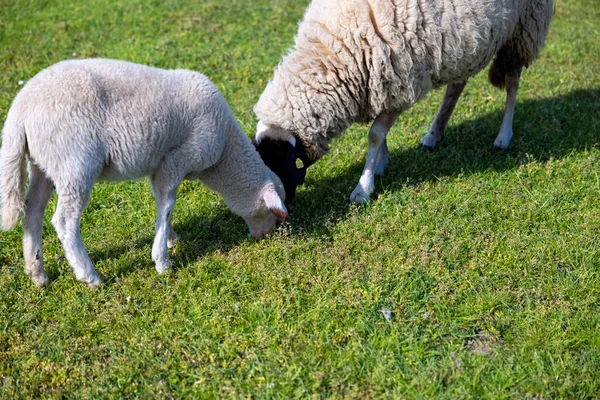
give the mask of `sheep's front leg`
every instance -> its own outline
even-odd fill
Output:
[[[168,233],[167,246],[170,250],[174,247],[178,237],[174,230],[172,226],[171,220],[169,218],[168,227]]]
[[[180,182],[180,178],[171,176],[168,172],[169,168],[163,168],[151,177],[151,186],[155,199],[157,210],[156,233],[152,249],[152,257],[155,262],[156,271],[161,274],[170,269],[170,263],[168,257],[168,248],[174,247],[174,242],[177,237],[173,229],[171,221],[172,213],[176,200],[176,194]]]
[[[91,185],[80,187],[70,187],[66,189],[61,189],[57,187],[58,201],[56,211],[52,219],[53,224],[65,251],[65,255],[69,263],[73,269],[77,279],[86,283],[90,286],[95,286],[101,284],[102,280],[95,270],[91,261],[85,249],[80,233],[80,218],[89,198],[91,191]]]
[[[383,169],[389,160],[389,153],[387,149],[386,138],[387,134],[399,116],[399,113],[383,113],[377,117],[371,127],[368,135],[369,139],[369,144],[367,156],[364,169],[358,184],[350,196],[350,200],[355,203],[359,203],[367,201],[374,188],[374,175],[383,173]]]
[[[53,184],[34,164],[30,163],[29,168],[29,186],[25,201],[26,205],[25,213],[23,219],[23,250],[25,262],[25,271],[31,278],[33,282],[41,286],[45,286],[49,283],[49,279],[44,269],[42,246],[42,225],[45,210],[53,190]]]
[[[522,67],[517,65],[507,72],[505,79],[506,91],[507,95],[506,100],[504,117],[501,126],[500,131],[494,142],[493,149],[494,152],[508,148],[511,139],[513,135],[513,128],[512,130],[514,112]]]
[[[459,98],[463,90],[466,85],[466,81],[462,82],[456,82],[447,86],[442,102],[434,120],[427,134],[422,137],[420,144],[421,148],[426,151],[430,151],[433,150],[445,134],[445,130]]]

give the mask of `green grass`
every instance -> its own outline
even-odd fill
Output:
[[[75,280],[50,222],[53,198],[44,223],[45,262],[52,284],[45,290],[35,287],[22,271],[21,229],[0,233],[0,398],[263,398],[318,397],[351,398],[594,398],[600,393],[600,61],[600,11],[595,0],[558,0],[548,42],[540,59],[524,73],[519,94],[511,149],[505,154],[490,154],[501,120],[505,95],[489,86],[483,73],[469,81],[440,149],[430,155],[416,149],[435,114],[443,93],[435,92],[402,116],[388,137],[392,159],[385,176],[376,180],[376,192],[365,206],[348,206],[347,200],[358,179],[365,158],[367,126],[354,126],[333,145],[331,154],[309,169],[306,185],[300,189],[289,222],[261,243],[249,238],[243,220],[229,212],[220,198],[197,182],[186,182],[180,189],[173,223],[181,238],[173,254],[174,273],[157,276],[150,255],[154,230],[155,206],[146,181],[97,184],[82,222],[82,236],[92,259],[106,283],[93,291]],[[219,86],[249,136],[256,126],[252,108],[281,56],[291,45],[307,0],[112,1],[6,0],[0,3],[0,118],[3,122],[20,80],[26,80],[45,67],[66,58],[111,57],[166,68],[188,68],[204,72]],[[388,322],[379,310],[384,306],[394,313]]]

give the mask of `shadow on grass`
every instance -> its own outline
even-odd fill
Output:
[[[200,215],[189,218],[182,223],[174,224],[174,229],[179,237],[174,249],[169,250],[169,257],[173,271],[177,270],[199,259],[216,251],[221,251],[225,252],[249,239],[248,234],[248,229],[242,218],[232,214],[223,205],[223,212],[215,216],[208,217]],[[148,270],[150,274],[155,272],[151,252],[154,236],[144,236],[132,243],[125,243],[121,246],[107,248],[103,250],[90,251],[89,256],[94,264],[105,260],[123,258],[122,262],[118,262],[118,269],[111,271],[111,276],[103,276],[109,285],[113,278],[120,278],[140,269]],[[142,249],[145,251],[131,251]]]
[[[552,158],[561,158],[573,152],[596,147],[600,144],[600,89],[576,90],[561,97],[522,101],[517,104],[514,126],[514,135],[510,149],[506,153],[492,154],[492,145],[500,126],[503,110],[496,111],[458,125],[449,125],[445,138],[434,152],[426,153],[417,148],[397,150],[390,148],[391,161],[382,177],[378,177],[372,198],[376,198],[383,188],[392,192],[401,188],[440,178],[487,171],[504,171],[532,162],[544,162]],[[328,179],[312,180],[309,171],[307,184],[298,192],[295,203],[290,206],[290,222],[296,232],[327,234],[329,222],[344,218],[349,210],[348,198],[360,176],[364,163],[363,159],[356,161],[341,174]],[[224,207],[222,212],[212,217],[196,216],[173,226],[179,237],[175,254],[171,254],[171,261],[175,270],[218,250],[225,252],[248,239],[248,230],[242,219],[232,214]],[[128,258],[126,262],[120,264],[115,276],[120,277],[141,268],[147,268],[153,271],[153,262],[149,253]],[[93,262],[120,257],[132,248],[131,243],[90,254]],[[154,237],[143,237],[133,244],[133,248],[150,248]],[[456,112],[460,113],[460,102]],[[365,127],[365,149],[367,144]]]
[[[559,97],[521,101],[517,103],[513,127],[514,134],[509,150],[503,153],[492,154],[492,145],[502,122],[503,108],[457,125],[449,124],[445,138],[434,152],[426,153],[417,148],[396,150],[390,148],[391,160],[383,176],[375,178],[375,191],[370,198],[376,198],[382,189],[393,192],[404,187],[435,180],[441,177],[449,177],[486,171],[504,171],[532,162],[544,162],[552,158],[560,158],[574,152],[596,147],[600,144],[600,88],[574,91]],[[326,233],[325,223],[343,218],[349,210],[348,199],[358,181],[364,165],[364,158],[356,161],[341,174],[328,179],[313,180],[309,169],[305,186],[298,192],[295,203],[290,208],[291,224],[303,231]],[[366,150],[368,127],[365,126],[364,145]],[[460,100],[456,112],[461,112]],[[393,130],[389,136],[393,138]]]

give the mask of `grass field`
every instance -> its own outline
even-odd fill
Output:
[[[388,137],[392,161],[369,203],[352,207],[346,202],[359,177],[365,157],[367,126],[355,125],[333,144],[331,154],[309,169],[307,183],[299,191],[288,222],[261,243],[249,238],[244,220],[230,213],[219,196],[193,181],[181,186],[172,222],[181,239],[172,255],[175,271],[159,277],[150,258],[156,212],[147,181],[97,184],[82,221],[82,235],[94,264],[107,283],[93,290],[76,281],[50,222],[56,199],[51,200],[44,224],[44,256],[51,284],[46,290],[34,286],[22,270],[21,229],[0,233],[0,398],[282,398],[299,397],[368,398],[597,398],[600,392],[600,12],[597,0],[558,0],[549,38],[540,60],[524,72],[515,115],[515,137],[507,154],[490,153],[502,118],[504,94],[487,84],[485,72],[470,80],[439,150],[427,154],[416,149],[434,116],[443,94],[438,90],[402,116]],[[188,68],[203,72],[220,87],[248,136],[255,130],[254,105],[282,54],[290,47],[307,0],[204,1],[112,0],[3,0],[0,5],[0,122],[21,85],[43,68],[66,58],[109,57],[165,68]],[[382,306],[393,312],[390,321],[380,312]]]

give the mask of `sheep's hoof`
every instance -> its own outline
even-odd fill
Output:
[[[420,149],[424,151],[425,152],[431,152],[434,150],[444,137],[443,133],[442,135],[431,133],[427,133],[427,134],[423,136],[421,140],[419,145]]]
[[[435,146],[432,146],[421,143],[420,146],[419,146],[422,151],[428,153],[433,152],[435,150]]]
[[[504,148],[500,146],[494,145],[492,149],[492,154],[501,153],[503,154],[507,152],[509,150],[506,148]]]
[[[167,248],[169,249],[173,249],[175,247],[178,240],[178,238],[177,236],[171,239],[168,239],[167,244]]]

